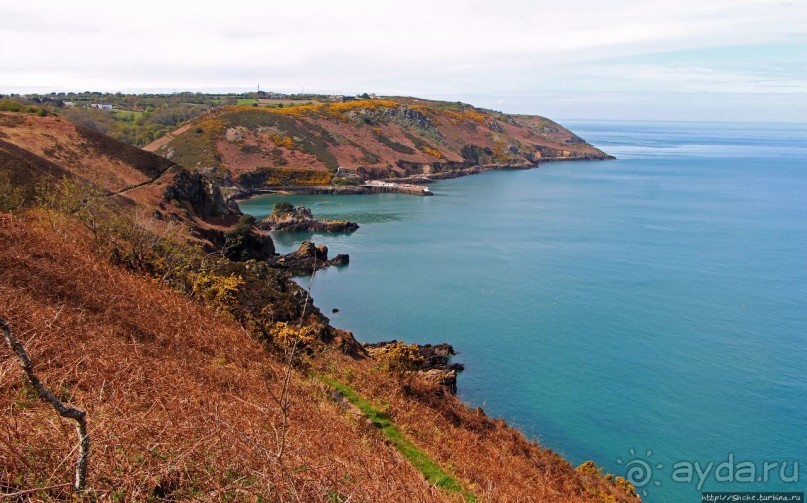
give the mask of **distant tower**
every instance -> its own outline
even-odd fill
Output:
[[[257,89],[258,94],[260,94],[260,85],[258,82]]]

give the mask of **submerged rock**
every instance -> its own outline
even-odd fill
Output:
[[[340,266],[347,265],[349,262],[349,255],[347,254],[339,254],[329,261],[330,264],[336,266]]]

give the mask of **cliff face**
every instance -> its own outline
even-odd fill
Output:
[[[487,166],[528,167],[542,161],[564,159],[605,159],[610,157],[556,123],[543,117],[506,114],[475,108],[469,105],[407,98],[389,98],[326,104],[303,105],[284,108],[226,107],[194,123],[156,152],[188,168],[209,170],[217,173],[219,177],[246,188],[277,186],[359,183],[363,180],[462,171]]]
[[[186,170],[181,170],[174,177],[173,181],[163,189],[163,197],[165,201],[175,200],[188,202],[196,213],[203,218],[216,217],[222,216],[235,211],[230,209],[222,195],[218,185],[198,172],[191,173]]]

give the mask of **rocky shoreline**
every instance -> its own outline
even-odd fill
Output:
[[[519,165],[479,165],[468,168],[379,180],[377,184],[356,186],[304,186],[245,189],[229,196],[229,201],[245,200],[262,194],[320,194],[347,195],[391,192],[407,192],[424,196],[422,186],[436,181],[473,175],[491,171],[526,170],[537,168],[544,162],[614,159],[609,156],[585,158],[545,158],[539,163]],[[457,394],[457,374],[464,370],[464,365],[449,361],[456,353],[453,347],[445,342],[437,345],[412,345],[420,356],[416,367],[410,370],[426,381],[438,385],[451,394]],[[288,209],[287,214],[272,214],[257,225],[261,230],[339,232],[351,232],[359,227],[357,223],[346,221],[315,220],[310,210],[302,206]],[[341,266],[349,264],[349,256],[341,253],[332,259],[328,259],[328,248],[323,245],[318,246],[312,242],[304,241],[298,250],[289,254],[276,256],[269,260],[270,265],[282,268],[297,276],[309,275],[314,271],[333,265]],[[367,356],[377,359],[392,348],[403,343],[393,340],[374,343],[360,343]],[[406,191],[401,191],[400,187],[406,187]]]
[[[306,195],[324,194],[333,195],[351,195],[385,193],[405,193],[422,196],[427,195],[434,195],[430,192],[424,192],[421,186],[430,184],[441,180],[458,178],[493,171],[524,170],[539,168],[541,164],[549,162],[594,161],[616,159],[611,155],[603,157],[599,156],[568,158],[564,157],[544,157],[539,162],[507,165],[495,164],[476,165],[460,169],[454,169],[423,174],[377,180],[378,184],[366,185],[344,185],[281,186],[275,187],[251,188],[240,187],[236,192],[229,195],[228,199],[236,201],[249,199],[256,196],[268,194],[283,194]]]

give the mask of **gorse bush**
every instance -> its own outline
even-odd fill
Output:
[[[13,112],[35,114],[42,116],[48,115],[47,114],[46,110],[38,107],[27,105],[8,98],[0,100],[0,111],[4,111]]]
[[[246,173],[242,173],[238,178],[239,183],[249,187],[255,188],[263,186],[284,186],[307,185],[326,185],[330,183],[333,177],[331,173],[327,171],[321,171],[299,168],[278,168],[260,167],[254,171]]]
[[[425,146],[423,147],[422,148],[423,152],[436,158],[441,159],[444,157],[443,154],[435,149]]]
[[[381,351],[376,356],[380,368],[386,372],[395,373],[400,373],[417,370],[423,363],[424,359],[416,344],[406,344],[400,340],[387,346]]]
[[[297,349],[314,349],[321,346],[318,330],[314,327],[310,325],[304,326],[299,326],[286,322],[277,322],[270,330],[271,340],[277,347],[290,350],[293,346]]]
[[[226,305],[230,305],[235,301],[238,290],[244,284],[244,280],[240,276],[232,275],[224,276],[217,274],[212,270],[193,271],[190,276],[192,284],[190,292],[191,296],[199,297],[208,302]]]

